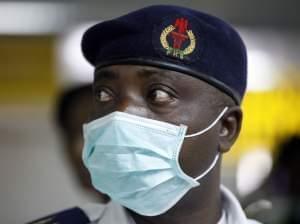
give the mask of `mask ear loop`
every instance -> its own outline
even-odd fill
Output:
[[[219,151],[216,155],[214,160],[207,170],[203,172],[200,176],[196,177],[195,180],[197,181],[201,179],[209,173],[215,166],[220,156],[220,155]]]
[[[229,108],[226,106],[216,119],[206,128],[200,131],[193,134],[185,135],[185,138],[188,138],[200,135],[206,132],[211,129],[215,124],[216,126],[216,124],[226,112]]]
[[[221,118],[226,112],[229,108],[227,107],[226,106],[223,110],[215,120],[206,128],[200,131],[193,134],[187,135],[186,134],[185,138],[188,138],[200,135],[206,132],[212,128]],[[199,176],[194,179],[197,181],[201,179],[209,173],[215,166],[220,156],[220,153],[217,153],[213,161],[209,167]]]

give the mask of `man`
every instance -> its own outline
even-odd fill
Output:
[[[90,121],[94,108],[92,97],[92,88],[91,84],[86,84],[84,85],[76,86],[65,90],[59,95],[55,109],[55,122],[59,129],[64,145],[63,149],[70,164],[77,180],[78,184],[81,188],[97,197],[97,201],[101,203],[105,203],[109,201],[108,195],[104,195],[94,189],[91,184],[88,171],[87,170],[83,163],[82,158],[83,139],[82,132],[82,125]]]
[[[92,88],[91,84],[87,84],[66,89],[58,96],[57,103],[55,106],[55,123],[58,127],[60,132],[60,136],[64,145],[63,149],[67,159],[70,164],[78,183],[81,188],[95,198],[94,203],[88,203],[78,206],[66,209],[63,210],[31,222],[29,224],[51,224],[58,223],[62,224],[64,223],[81,224],[90,223],[90,220],[101,215],[105,203],[109,202],[109,197],[94,189],[90,182],[89,174],[83,163],[82,158],[83,137],[82,134],[82,125],[90,120],[94,109],[92,98]]]
[[[258,220],[260,220],[266,224],[284,223],[293,224],[300,223],[300,182],[299,178],[300,162],[300,136],[297,134],[293,134],[280,139],[275,147],[274,151],[273,160],[274,160],[272,169],[269,176],[264,181],[259,188],[250,194],[243,198],[243,204],[246,208],[247,213],[250,217],[254,217]],[[273,206],[266,206],[270,204]]]
[[[240,131],[242,116],[240,106],[246,87],[247,65],[246,50],[240,37],[232,27],[220,19],[198,11],[176,6],[150,6],[112,20],[97,24],[86,31],[82,40],[82,50],[85,57],[95,68],[94,85],[95,119],[84,126],[84,146],[82,158],[85,165],[89,170],[93,186],[99,191],[109,195],[112,201],[99,211],[89,211],[89,222],[100,224],[193,224],[203,223],[208,224],[246,224],[257,223],[246,218],[238,202],[229,190],[220,185],[220,171],[222,154],[228,151],[234,143]],[[88,223],[86,218],[83,222],[77,218],[69,222],[59,218],[59,223]],[[67,216],[74,217],[73,213]]]
[[[242,116],[240,106],[246,87],[246,50],[240,37],[232,27],[220,19],[198,11],[176,6],[150,6],[112,20],[97,24],[86,31],[82,40],[82,50],[85,57],[95,68],[94,85],[94,96],[96,111],[95,120],[84,126],[85,145],[83,152],[83,160],[90,173],[93,185],[96,189],[109,195],[113,201],[123,206],[124,210],[117,215],[108,207],[94,223],[105,224],[111,223],[126,224],[194,224],[198,223],[213,224],[232,224],[257,223],[246,218],[238,202],[228,189],[220,185],[220,171],[222,154],[228,151],[234,143],[240,131]]]

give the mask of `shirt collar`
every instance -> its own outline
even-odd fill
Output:
[[[227,220],[223,223],[238,224],[240,224],[247,223],[247,219],[243,210],[238,200],[237,199],[225,186],[221,185],[222,205],[225,215],[225,220]],[[219,224],[223,224],[222,221],[221,223],[217,223]]]

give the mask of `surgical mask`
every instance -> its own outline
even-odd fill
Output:
[[[195,178],[187,175],[181,168],[179,162],[179,155],[184,139],[200,135],[211,129],[220,119],[224,114],[228,108],[226,107],[216,119],[206,128],[201,131],[190,135],[186,135],[187,125],[175,125],[168,123],[141,117],[121,112],[114,112],[110,114],[84,125],[84,135],[85,141],[83,153],[83,160],[90,173],[93,186],[99,191],[108,195],[115,201],[141,215],[152,216],[160,215],[168,210],[172,207],[191,189],[200,185],[199,180],[205,176],[213,169],[219,158],[219,152],[217,152],[215,157],[211,164],[202,174]]]

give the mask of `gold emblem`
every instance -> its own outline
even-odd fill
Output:
[[[196,39],[194,34],[192,30],[187,30],[188,20],[181,18],[177,19],[176,20],[175,25],[170,25],[163,30],[160,36],[160,40],[161,44],[166,51],[166,54],[169,55],[182,59],[187,55],[191,54],[195,49],[196,45]],[[168,37],[170,35],[173,40],[173,44],[171,47],[168,41]],[[183,44],[187,41],[189,41],[189,45],[183,49],[181,49]]]

